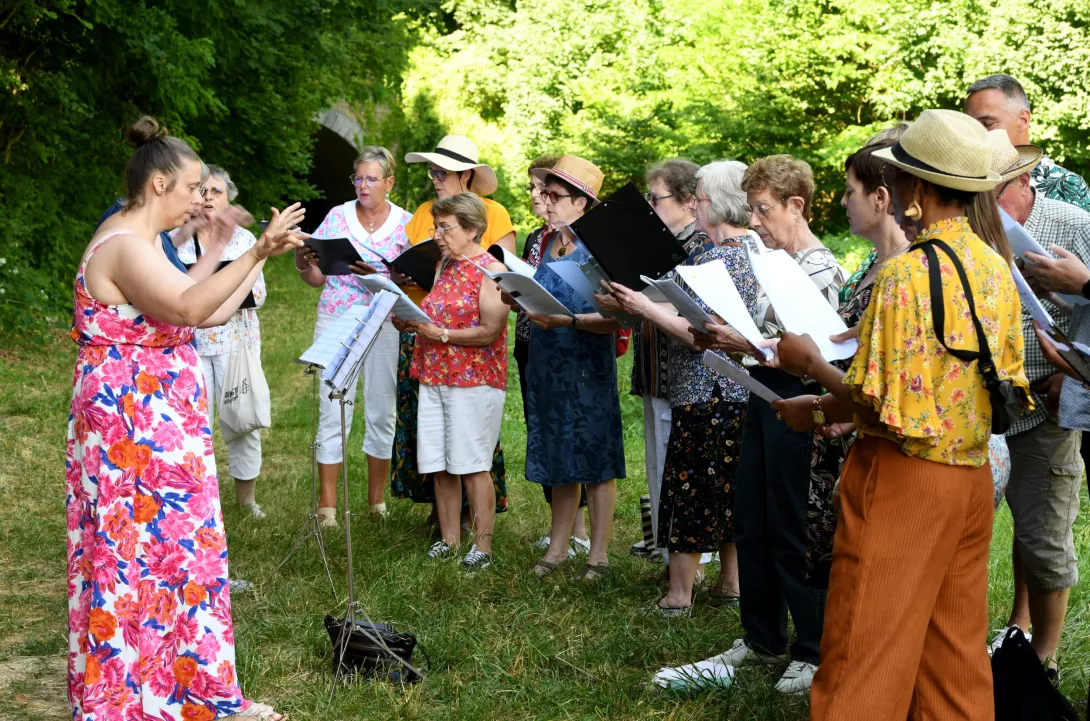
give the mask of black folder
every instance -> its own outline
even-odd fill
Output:
[[[442,255],[438,246],[431,238],[408,248],[391,261],[383,259],[383,263],[397,270],[410,278],[426,291],[430,291],[433,286],[437,266]]]
[[[304,245],[312,249],[318,255],[318,266],[323,275],[349,275],[353,273],[350,267],[353,263],[361,263],[362,259],[352,243],[348,238],[318,238],[312,236],[305,241]]]
[[[687,259],[686,251],[644,198],[633,183],[629,183],[604,200],[600,204],[572,223],[571,227],[609,279],[634,290],[641,290],[647,286],[639,277],[643,275],[658,280]]]
[[[252,288],[238,309],[252,309],[258,307],[253,293]],[[202,255],[202,251],[198,240],[194,237],[195,251],[196,257],[199,259]],[[215,272],[218,272],[234,261],[221,261]],[[187,270],[191,269],[195,264],[184,264]]]

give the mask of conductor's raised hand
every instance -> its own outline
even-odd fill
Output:
[[[271,219],[253,249],[259,260],[279,255],[292,249],[301,247],[308,236],[295,228],[305,215],[305,209],[301,208],[301,203],[297,202],[290,205],[282,211],[271,209]]]

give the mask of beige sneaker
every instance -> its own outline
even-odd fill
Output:
[[[808,694],[812,681],[817,669],[817,665],[799,661],[792,661],[776,684],[775,689],[781,693],[795,695]]]

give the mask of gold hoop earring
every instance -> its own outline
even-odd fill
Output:
[[[922,209],[918,201],[915,188],[913,191],[913,196],[912,200],[904,213],[905,217],[914,221],[920,220],[922,216]]]

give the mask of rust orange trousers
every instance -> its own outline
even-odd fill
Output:
[[[929,721],[992,721],[994,717],[991,669],[986,649],[989,619],[987,605],[989,544],[992,536],[993,488],[989,464],[977,469],[945,465],[904,455],[893,442],[866,436],[855,443],[843,467],[840,484],[841,509],[835,538],[822,644],[821,663],[811,689],[811,720],[817,721],[925,719]]]

